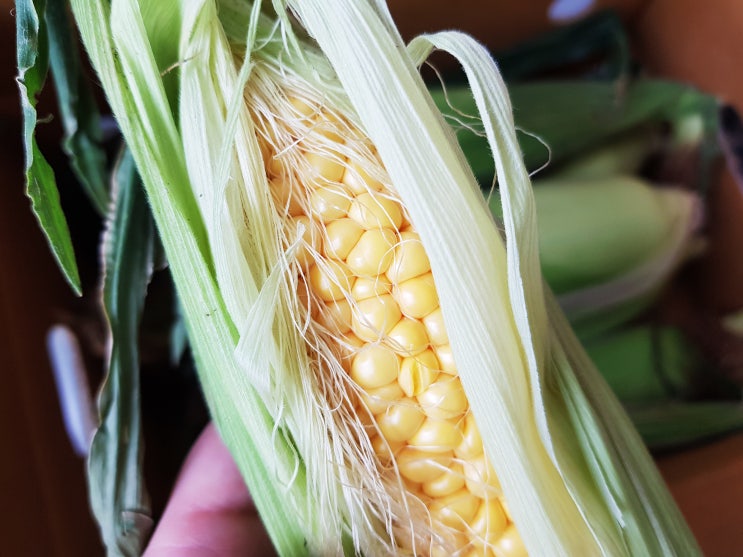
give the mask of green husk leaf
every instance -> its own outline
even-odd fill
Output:
[[[50,246],[57,263],[65,278],[77,295],[81,294],[80,280],[68,226],[62,209],[53,170],[42,155],[35,138],[35,130],[38,122],[36,109],[37,97],[43,88],[49,65],[49,48],[47,30],[43,20],[46,7],[45,0],[17,0],[16,5],[17,49],[18,74],[17,81],[21,95],[25,160],[24,171],[26,179],[27,193],[32,202],[32,207]]]
[[[320,459],[309,462],[287,454],[282,462],[269,464],[278,468],[294,463],[301,477],[293,480],[280,471],[279,478],[289,495],[274,512],[296,514],[311,553],[336,553],[341,548],[343,523],[338,517],[345,505],[335,481],[347,471],[325,452],[329,442],[322,415],[317,412],[317,392],[312,393],[307,353],[285,305],[285,258],[292,254],[279,255],[275,223],[266,182],[266,175],[252,122],[244,101],[246,80],[251,79],[255,60],[248,56],[241,64],[236,64],[212,2],[187,2],[181,46],[181,57],[199,62],[182,67],[181,114],[184,147],[190,155],[187,162],[192,188],[201,208],[213,255],[216,280],[228,314],[240,336],[234,351],[245,387],[259,395],[276,428],[290,430],[297,451],[303,458],[309,452],[321,453]],[[270,26],[260,25],[261,15],[255,8],[246,20],[242,36],[234,39],[248,48],[254,43],[271,50]],[[274,523],[277,529],[287,528],[284,520]],[[238,397],[239,390],[220,395]],[[254,54],[257,59],[265,54],[260,50]]]
[[[568,555],[578,553],[603,551],[608,554],[623,554],[625,544],[610,517],[613,500],[601,502],[602,488],[606,478],[594,473],[592,478],[588,471],[592,461],[571,430],[565,428],[566,400],[551,395],[550,374],[567,371],[558,366],[556,371],[548,354],[560,351],[560,346],[550,348],[547,335],[547,322],[538,267],[535,209],[525,168],[521,165],[514,132],[509,133],[510,106],[496,92],[505,88],[498,80],[496,73],[487,71],[487,56],[475,45],[459,45],[451,41],[441,42],[439,33],[431,43],[456,55],[465,69],[484,124],[499,180],[509,258],[508,263],[509,287],[514,318],[520,326],[521,344],[541,353],[541,358],[530,361],[527,370],[531,380],[527,385],[531,392],[533,408],[540,438],[557,474],[547,486],[542,486],[540,492],[552,507],[549,527],[558,532],[559,538],[536,550],[527,546],[531,552]],[[566,489],[576,506],[575,510],[556,497],[557,488]],[[525,537],[546,535],[541,526],[530,525]],[[502,434],[496,423],[491,423],[488,430],[500,441]],[[482,382],[477,388],[492,396],[492,386]],[[479,423],[485,411],[481,405],[480,414],[473,402],[473,407]],[[460,369],[460,375],[467,390],[465,370]],[[530,292],[529,296],[518,295],[520,289]],[[536,345],[533,340],[539,335],[541,343]],[[546,488],[553,489],[548,499]],[[581,424],[583,431],[591,425]],[[512,419],[525,420],[523,415]],[[571,530],[572,538],[568,536],[566,530]],[[535,324],[540,327],[532,334]],[[578,516],[571,516],[570,512],[577,512]],[[473,392],[468,390],[468,396],[473,397]]]
[[[73,0],[72,7],[83,40],[142,177],[183,308],[204,394],[218,429],[240,468],[277,551],[284,556],[305,554],[305,527],[302,516],[283,511],[292,493],[302,493],[303,473],[283,432],[275,430],[272,418],[235,360],[233,352],[237,342],[237,334],[217,287],[203,223],[190,188],[183,150],[159,67],[152,50],[137,2],[125,0],[105,1]],[[158,13],[181,17],[181,2],[171,2]],[[179,44],[180,37],[176,35],[166,39]],[[162,30],[173,30],[177,26],[163,25]],[[164,44],[166,37],[161,37],[157,44]]]
[[[687,554],[694,551],[695,543],[646,450],[623,411],[576,340],[566,320],[548,293],[545,300],[554,341],[545,347],[551,358],[531,369],[533,395],[546,409],[546,427],[540,428],[540,434],[567,487],[596,537],[595,541],[605,554]],[[493,134],[498,127],[488,121],[498,110],[498,100],[487,97],[500,85],[486,72],[480,73],[477,50],[446,42],[446,50],[454,51],[463,64],[487,132],[489,146],[494,155],[500,187],[509,252],[509,279],[513,281],[510,291],[515,315],[533,329],[546,305],[535,282],[534,266],[524,265],[523,261],[537,261],[534,209],[524,198],[529,198],[529,188],[514,185],[525,176],[526,170],[512,164],[519,159],[515,136],[499,138]],[[459,371],[478,420],[488,416],[476,406],[478,393],[467,388],[466,368]],[[527,327],[520,327],[522,343],[534,346]],[[509,214],[510,195],[521,203],[513,214]],[[501,157],[511,164],[506,173],[499,171],[498,163]],[[557,547],[543,548],[536,553],[558,554]],[[523,288],[532,295],[520,298],[517,288]],[[487,432],[499,431],[496,424],[488,424]],[[567,554],[584,553],[576,545]],[[483,393],[491,389],[482,383],[478,387]],[[529,529],[526,538],[536,532],[542,534],[538,529]],[[438,35],[433,43],[441,47]],[[609,410],[599,412],[604,404]]]
[[[143,446],[140,409],[140,380],[138,334],[147,288],[153,268],[154,227],[144,193],[130,154],[125,151],[115,173],[115,201],[111,218],[104,239],[105,273],[103,288],[104,304],[112,341],[107,373],[99,397],[100,424],[93,439],[88,461],[89,490],[92,509],[101,529],[102,537],[110,555],[139,556],[143,550],[153,523],[143,476]]]
[[[616,518],[628,548],[627,555],[701,555],[701,551],[683,518],[638,433],[620,404],[585,352],[554,299],[548,296],[547,301],[556,339],[557,387],[565,400],[569,402],[566,406],[586,457],[594,456],[591,462],[592,475],[605,481],[605,496],[615,503]]]
[[[84,190],[94,207],[100,215],[105,215],[108,210],[109,197],[107,183],[106,155],[102,147],[102,133],[99,113],[88,81],[82,70],[75,35],[67,13],[67,3],[63,0],[49,0],[45,16],[49,37],[50,64],[64,132],[63,147],[70,158],[71,165]]]

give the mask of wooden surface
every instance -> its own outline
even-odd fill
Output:
[[[16,92],[12,79],[13,23],[8,0],[2,0],[0,14],[0,50],[5,54],[0,65],[0,170],[4,182],[0,192],[0,378],[0,443],[4,450],[0,463],[0,536],[3,555],[74,556],[100,555],[100,545],[87,506],[81,461],[72,454],[64,433],[43,346],[46,327],[53,321],[55,311],[69,301],[68,293],[50,259],[22,192]],[[635,25],[637,44],[655,72],[692,81],[722,93],[739,107],[743,106],[743,73],[740,68],[738,29],[743,28],[743,6],[736,0],[711,0],[701,5],[693,0],[656,0],[652,3],[616,2]],[[658,459],[659,465],[673,493],[708,557],[725,557],[743,554],[743,529],[740,522],[743,493],[743,434]],[[439,3],[451,12],[436,12],[437,2],[398,2],[398,14],[406,20],[404,27],[410,32],[429,29],[464,25],[463,16],[478,12],[476,33],[493,44],[502,44],[547,26],[542,12],[536,19],[519,8],[497,23],[494,14],[504,2]],[[735,306],[741,293],[740,270],[743,258],[737,257],[731,270],[727,255],[713,254],[725,287],[711,280],[709,298],[722,308]],[[743,239],[743,200],[727,177],[715,233]],[[528,9],[544,10],[549,2],[539,1]],[[502,32],[486,30],[492,25],[506,29]]]
[[[743,499],[743,435],[737,435],[693,449],[688,449],[679,453],[657,458],[662,473],[704,552],[709,557],[731,557],[743,554],[743,530],[741,506]]]

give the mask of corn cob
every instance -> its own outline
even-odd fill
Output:
[[[274,542],[282,554],[493,553],[522,550],[500,494],[499,482],[525,547],[534,555],[617,555],[671,553],[694,544],[628,421],[589,365],[559,312],[542,291],[535,245],[533,207],[527,175],[518,155],[508,101],[492,62],[481,47],[460,34],[447,33],[414,41],[406,50],[381,2],[292,0],[290,7],[323,51],[305,45],[281,0],[273,3],[280,22],[267,20],[259,5],[233,0],[182,0],[174,11],[145,9],[133,0],[72,0],[76,18],[143,177],[184,308],[206,398],[220,430],[244,474]],[[487,210],[473,176],[414,70],[435,46],[451,50],[466,66],[497,161],[504,204],[505,243]],[[439,461],[441,474],[464,477],[463,499],[488,499],[487,518],[497,500],[508,523],[486,526],[469,510],[435,494],[431,462]],[[482,445],[501,481],[492,478],[485,458],[478,465],[457,456],[462,440],[474,439],[473,414],[483,432]],[[408,248],[417,246],[418,231],[439,289],[435,290],[422,255],[413,274],[405,274]],[[447,442],[422,434],[429,418],[451,434]],[[171,85],[168,67],[179,67],[178,97],[166,95]],[[181,43],[176,64],[167,34],[178,29]],[[434,317],[437,295],[448,322],[448,335]],[[469,398],[441,396],[460,380]],[[407,295],[410,280],[422,285],[427,296]],[[376,354],[391,367],[362,366]],[[456,366],[442,343],[449,335]],[[365,62],[350,65],[345,54]]]
[[[257,123],[257,132],[278,217],[285,223],[284,248],[289,251],[294,243],[299,296],[306,314],[308,345],[320,374],[333,374],[337,359],[346,375],[356,413],[366,425],[360,443],[370,446],[391,486],[401,481],[410,504],[422,504],[435,532],[428,540],[417,531],[413,544],[400,532],[396,542],[406,549],[431,547],[431,554],[521,556],[527,553],[508,512],[497,477],[484,453],[479,431],[457,374],[428,258],[421,242],[373,147],[357,127],[308,98],[287,98],[286,94],[269,99],[246,95]]]

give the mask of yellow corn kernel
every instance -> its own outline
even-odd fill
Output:
[[[479,497],[484,498],[494,498],[501,495],[501,488],[496,476],[490,464],[484,454],[464,462],[463,466],[465,478],[465,483],[468,490]]]
[[[428,417],[423,422],[414,434],[408,438],[409,444],[418,449],[433,452],[442,452],[453,451],[461,442],[462,435],[456,424],[445,420],[435,419]]]
[[[363,429],[367,436],[371,437],[377,433],[377,429],[375,417],[366,408],[361,408],[358,414],[358,423]]]
[[[348,362],[346,369],[350,369],[350,363],[352,359],[358,351],[361,348],[366,345],[366,341],[358,338],[353,332],[348,331],[335,338],[338,342],[338,347],[342,360]]]
[[[426,417],[413,399],[403,398],[391,405],[382,413],[376,416],[380,432],[386,439],[392,442],[401,442],[409,440],[420,427]]]
[[[432,517],[455,529],[466,530],[470,521],[474,518],[481,501],[466,489],[462,489],[443,497],[434,499],[430,508]]]
[[[438,365],[438,361],[434,353],[431,349],[427,349],[417,355],[403,358],[398,379],[399,384],[407,396],[412,397],[416,396],[425,390],[435,381],[439,374]]]
[[[462,466],[459,462],[454,462],[450,467],[439,476],[428,482],[422,484],[422,491],[427,495],[434,498],[443,497],[459,490],[465,487],[464,477],[463,473]]]
[[[267,163],[267,171],[268,175],[272,180],[281,179],[286,176],[287,172],[285,163],[282,157],[278,155],[272,153],[268,156]]]
[[[428,345],[428,341],[423,325],[418,321],[402,317],[398,322],[388,333],[386,341],[390,346],[402,355],[407,356],[414,356],[424,351]]]
[[[480,503],[479,509],[470,523],[471,531],[473,535],[475,544],[479,546],[483,546],[490,545],[496,542],[506,529],[509,523],[504,510],[497,498],[488,498]]]
[[[340,131],[343,125],[335,116],[324,110],[313,120],[313,132],[326,140],[325,143],[336,146],[344,143],[344,138]]]
[[[401,314],[399,307],[391,295],[382,295],[358,301],[353,313],[352,330],[358,337],[369,342],[375,342],[385,337],[400,320]]]
[[[425,505],[436,525],[447,526],[414,551],[431,555],[473,554],[506,556],[501,550],[519,550],[520,539],[509,521],[507,507],[500,502],[501,488],[484,454],[481,438],[459,380],[429,262],[417,232],[406,223],[404,210],[391,190],[354,161],[346,159],[332,143],[342,142],[340,130],[354,135],[350,124],[335,119],[323,110],[299,100],[296,109],[299,118],[304,118],[296,143],[276,149],[286,155],[283,159],[266,150],[276,208],[297,218],[290,225],[313,231],[302,235],[308,245],[296,257],[308,269],[300,280],[299,297],[305,280],[312,298],[303,305],[309,308],[323,338],[338,340],[339,362],[349,377],[345,387],[350,403],[359,415],[359,437],[365,436],[389,480],[402,480],[406,496],[417,497],[416,505]],[[289,176],[282,162],[295,160],[303,155],[310,172],[305,176]],[[392,525],[400,533],[394,541],[404,548],[413,543],[402,524]],[[381,164],[374,176],[385,176]],[[313,153],[308,145],[320,145]]]
[[[317,322],[328,330],[341,335],[348,333],[351,329],[352,311],[350,304],[346,299],[341,299],[330,302],[320,306],[318,310],[315,318]]]
[[[413,482],[403,477],[402,482],[405,487],[406,492],[405,495],[406,497],[413,496],[420,499],[422,495],[421,487],[420,483]]]
[[[508,505],[506,500],[502,497],[500,499],[500,503],[505,513],[506,517],[509,522],[513,522],[513,519]]]
[[[393,289],[393,295],[397,301],[403,315],[412,318],[422,318],[431,313],[439,307],[439,302],[432,275],[430,272],[397,284]]]
[[[371,344],[358,351],[351,364],[350,376],[359,386],[365,389],[373,389],[382,387],[396,380],[399,374],[400,358],[394,351],[382,345]]]
[[[365,229],[384,228],[389,228],[397,231],[402,223],[402,212],[397,202],[385,196],[380,195],[375,192],[365,192],[360,194],[354,199],[348,212],[348,216],[357,222]]]
[[[404,446],[404,442],[393,442],[379,434],[375,434],[370,439],[371,446],[375,454],[380,460],[383,465],[389,464],[393,460],[394,454]]]
[[[404,394],[402,390],[396,382],[392,382],[382,387],[366,391],[362,391],[361,398],[367,408],[372,414],[377,415],[384,413],[391,405],[395,404],[403,398]]]
[[[346,260],[347,264],[353,273],[362,276],[377,276],[385,272],[392,260],[393,248],[396,242],[396,235],[391,229],[379,229],[365,230],[348,254]]]
[[[313,212],[322,222],[326,222],[345,217],[351,204],[351,196],[340,185],[322,185],[313,191],[310,197],[310,205]]]
[[[393,283],[400,283],[431,271],[430,263],[419,237],[416,233],[408,231],[401,232],[401,239],[395,249],[393,260],[386,274],[389,280]]]
[[[391,286],[388,280],[382,275],[373,278],[361,277],[357,277],[352,287],[351,296],[358,301],[373,297],[391,293]]]
[[[364,231],[359,224],[349,218],[339,218],[328,223],[325,230],[325,237],[323,253],[327,257],[339,260],[345,260],[349,253],[356,244]]]
[[[522,540],[517,530],[513,524],[510,524],[505,530],[495,543],[491,544],[490,548],[496,557],[527,557],[527,552]]]
[[[443,533],[440,537],[444,539],[438,540],[432,545],[431,550],[430,557],[452,557],[453,554],[457,557],[462,557],[460,549],[468,546],[469,541],[467,536],[461,531],[454,530]],[[480,553],[472,557],[483,557]]]
[[[458,458],[466,461],[474,459],[483,454],[483,446],[479,430],[471,413],[468,413],[464,420],[462,427],[462,440],[459,446],[455,449],[455,453]]]
[[[428,482],[441,475],[444,471],[450,467],[453,457],[453,453],[432,453],[406,446],[397,455],[397,465],[401,475],[411,481],[418,483],[423,483]]]
[[[432,384],[427,389],[417,396],[417,400],[419,401],[427,415],[433,418],[446,420],[458,418],[464,414],[468,408],[468,404],[466,396],[458,378],[455,378],[443,376],[445,379],[439,379]]]
[[[293,94],[288,100],[298,119],[303,121],[311,119],[318,111],[314,105],[307,102],[308,101]]]
[[[422,320],[427,332],[432,345],[437,346],[448,345],[449,343],[448,335],[444,325],[443,315],[440,306],[424,317]]]
[[[446,344],[447,345],[434,346],[434,350],[440,365],[441,371],[451,375],[457,375],[457,369],[454,360],[453,354],[450,345]]]
[[[354,162],[349,162],[342,177],[341,182],[352,192],[357,195],[371,191],[378,191],[382,190],[384,186],[377,180],[371,178],[365,170],[358,164]]]
[[[316,187],[328,186],[328,184],[337,183],[340,181],[345,170],[345,160],[337,154],[313,152],[304,153],[305,160],[309,165],[310,173],[307,179],[307,184]]]
[[[327,260],[321,265],[316,264],[311,267],[309,273],[310,282],[309,283],[314,293],[319,296],[322,300],[327,302],[342,299],[346,293],[350,288],[350,272],[346,266],[331,260]]]
[[[460,556],[463,557],[493,557],[493,553],[487,548],[480,547],[474,546],[468,546],[468,550]]]

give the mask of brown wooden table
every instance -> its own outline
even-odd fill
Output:
[[[743,434],[739,434],[702,446],[658,458],[657,462],[672,492],[706,555],[710,557],[732,557],[743,554],[743,513],[740,508],[743,497]]]

